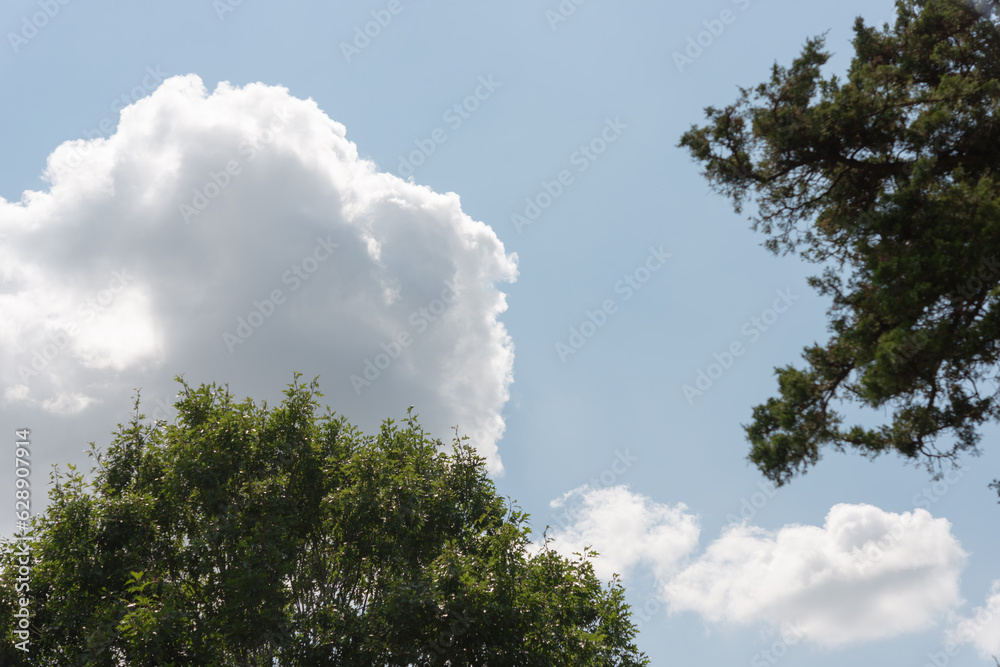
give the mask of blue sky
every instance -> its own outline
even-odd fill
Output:
[[[171,402],[174,375],[229,384],[237,394],[275,400],[295,369],[319,378],[330,405],[366,429],[413,406],[444,440],[457,422],[490,459],[498,485],[566,550],[589,543],[604,552],[602,570],[623,572],[630,602],[644,611],[639,646],[658,664],[839,665],[845,663],[990,665],[989,651],[1000,652],[1000,615],[969,624],[977,607],[1000,601],[996,495],[986,487],[1000,469],[995,427],[984,431],[983,454],[936,487],[924,469],[830,452],[810,474],[775,492],[748,463],[741,425],[774,390],[773,367],[797,362],[803,346],[825,339],[825,302],[805,284],[812,267],[765,252],[746,220],[710,190],[677,140],[711,105],[722,106],[768,76],[772,63],[790,64],[807,38],[828,31],[829,74],[847,69],[854,17],[880,23],[895,16],[891,2],[801,3],[749,0],[702,3],[582,2],[429,3],[381,0],[350,4],[216,0],[145,3],[16,0],[3,8],[0,80],[8,93],[0,111],[0,255],[4,260],[0,425],[32,428],[35,480],[56,463],[83,462],[86,442],[106,443],[114,424],[127,418],[133,387],[141,387],[149,414]],[[683,392],[701,372],[716,376],[699,396]]]

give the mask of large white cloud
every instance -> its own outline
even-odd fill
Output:
[[[985,660],[993,656],[1000,656],[1000,580],[995,580],[992,585],[984,605],[973,609],[969,617],[959,616],[953,623],[947,634],[949,642],[956,645],[972,643]]]
[[[547,536],[553,539],[548,546],[564,554],[581,553],[585,547],[591,547],[601,555],[593,561],[595,574],[606,581],[615,573],[625,576],[638,567],[648,567],[660,581],[675,573],[681,561],[697,546],[700,529],[697,517],[689,513],[683,503],[672,506],[657,503],[642,495],[631,491],[627,485],[595,489],[585,485],[550,503],[552,507],[563,510],[559,525]]]
[[[947,520],[933,517],[923,509],[896,514],[868,505],[838,504],[831,508],[822,527],[790,524],[773,533],[747,524],[731,524],[706,552],[666,585],[663,591],[672,611],[694,610],[710,621],[748,624],[762,621],[780,627],[794,627],[801,637],[826,646],[891,637],[932,627],[960,602],[959,579],[966,557]]]
[[[472,437],[494,471],[502,470],[495,443],[504,430],[501,414],[512,378],[513,346],[498,317],[506,308],[505,296],[495,285],[516,279],[516,256],[507,254],[491,227],[464,214],[456,193],[440,194],[376,169],[346,137],[345,127],[326,116],[313,101],[293,98],[285,88],[254,84],[239,89],[223,82],[210,95],[196,75],[169,78],[150,96],[123,110],[117,132],[106,139],[66,141],[48,157],[48,190],[26,192],[18,203],[0,199],[0,311],[0,381],[7,406],[41,407],[51,413],[78,414],[134,388],[184,373],[189,380],[228,382],[235,391],[258,397],[264,391],[275,394],[297,369],[310,378],[317,374],[328,403],[366,429],[415,405],[425,427],[444,439],[455,424]]]

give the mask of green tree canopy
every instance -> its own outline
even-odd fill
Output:
[[[30,577],[30,653],[26,662],[12,646],[16,601],[13,583],[16,542],[6,541],[0,551],[3,567],[0,605],[7,656],[30,665],[282,665],[405,666],[409,665],[496,666],[631,666],[648,664],[633,643],[636,630],[617,577],[605,587],[594,575],[590,551],[568,559],[546,548],[531,550],[526,515],[498,496],[481,457],[457,436],[450,451],[427,435],[410,412],[402,427],[387,419],[377,436],[365,436],[332,412],[319,413],[317,384],[301,385],[296,377],[279,408],[234,400],[226,387],[181,385],[176,424],[146,425],[136,397],[135,414],[103,452],[92,446],[98,461],[92,481],[74,470],[54,477],[48,509],[34,519],[28,542],[33,559]]]
[[[965,451],[976,454],[981,424],[1000,418],[997,365],[1000,360],[1000,15],[996,2],[969,3],[959,0],[899,0],[895,24],[876,29],[856,19],[853,58],[846,79],[821,77],[821,67],[830,59],[822,38],[811,38],[789,69],[775,64],[768,82],[743,90],[735,103],[722,109],[706,108],[707,126],[691,128],[680,141],[702,165],[713,189],[731,199],[738,214],[747,201],[756,204],[752,227],[768,236],[764,246],[778,254],[793,252],[823,268],[809,283],[833,301],[828,314],[831,339],[804,349],[805,368],[777,368],[778,395],[755,408],[745,431],[752,446],[749,457],[767,477],[780,485],[818,461],[822,447],[853,448],[869,457],[892,451],[939,472],[941,463]],[[886,412],[891,421],[878,426],[847,425],[837,406],[851,404]]]

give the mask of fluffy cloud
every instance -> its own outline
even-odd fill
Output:
[[[700,529],[697,518],[688,512],[683,503],[672,506],[657,503],[623,485],[598,489],[585,486],[570,492],[550,504],[555,508],[564,508],[559,528],[549,534],[552,539],[549,547],[567,555],[589,546],[601,554],[594,562],[595,575],[606,580],[616,573],[623,575],[640,566],[649,567],[660,580],[676,572],[679,563],[697,546]]]
[[[992,583],[991,589],[983,606],[974,608],[970,617],[959,617],[947,633],[948,641],[956,645],[970,643],[974,645],[985,660],[1000,653],[1000,579]]]
[[[550,503],[563,510],[549,546],[567,555],[590,545],[602,555],[594,561],[595,572],[605,580],[615,572],[629,577],[641,569],[654,574],[671,612],[694,611],[711,623],[765,624],[781,630],[794,641],[807,640],[825,647],[885,638],[926,629],[947,618],[961,602],[958,579],[967,558],[946,519],[934,518],[924,509],[895,514],[870,505],[838,504],[831,508],[823,526],[788,525],[773,533],[746,523],[731,525],[696,558],[691,558],[699,539],[699,520],[683,504],[663,505],[621,486],[599,489],[583,486]],[[982,650],[1000,651],[1000,626],[993,615],[984,625],[983,613],[1000,610],[1000,585],[997,581],[986,607],[956,625],[952,633],[956,642],[974,642]]]
[[[710,621],[746,624],[763,621],[780,627],[793,627],[800,636],[825,646],[890,637],[931,627],[960,602],[959,577],[966,558],[946,519],[934,518],[922,508],[896,515],[870,505],[837,504],[830,510],[823,526],[789,525],[774,533],[746,524],[731,525],[701,556],[667,584],[663,590],[672,611],[695,611]]]
[[[454,424],[470,435],[495,472],[502,468],[495,444],[505,428],[500,414],[512,379],[513,346],[498,317],[507,307],[497,284],[516,280],[516,263],[489,226],[464,214],[457,194],[441,194],[380,171],[347,140],[345,127],[326,116],[313,101],[293,98],[285,88],[254,84],[239,89],[223,82],[209,95],[197,75],[168,78],[151,96],[123,109],[116,134],[106,139],[66,141],[50,155],[44,176],[50,188],[26,192],[18,203],[0,199],[0,310],[0,370],[4,402],[76,415],[132,389],[183,373],[189,381],[219,381],[255,398],[288,382],[294,369],[319,378],[328,403],[362,427],[371,428],[385,417],[398,417],[413,403],[427,428],[445,438]]]

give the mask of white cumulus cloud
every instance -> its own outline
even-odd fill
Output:
[[[663,588],[672,611],[695,611],[711,622],[746,624],[764,622],[777,627],[794,627],[798,635],[817,644],[829,646],[891,637],[932,627],[961,602],[958,579],[967,557],[945,519],[934,518],[923,509],[897,514],[869,505],[838,504],[831,508],[823,526],[788,525],[773,533],[744,523],[731,525],[697,558]]]
[[[975,646],[983,658],[987,659],[993,656],[1000,656],[1000,580],[995,580],[983,606],[974,608],[968,617],[960,616],[954,621],[952,627],[947,631],[948,640],[954,644],[971,644]]]
[[[495,472],[503,469],[495,446],[505,427],[501,415],[512,379],[513,345],[499,317],[507,305],[499,284],[516,280],[516,261],[486,223],[468,217],[455,193],[442,194],[380,171],[347,140],[345,127],[326,116],[313,101],[293,98],[285,88],[254,83],[240,88],[223,82],[210,94],[196,75],[169,77],[154,93],[123,110],[116,133],[106,139],[66,141],[48,157],[45,190],[25,192],[19,202],[0,200],[0,311],[0,378],[5,403],[76,415],[130,391],[183,373],[189,381],[217,381],[251,397],[278,392],[296,370],[319,379],[329,405],[366,429],[414,404],[424,426],[446,440],[455,424],[472,438]]]
[[[928,629],[953,616],[962,601],[958,582],[967,557],[945,519],[933,517],[923,509],[896,514],[868,504],[838,504],[831,508],[822,526],[791,524],[773,532],[745,523],[731,525],[698,556],[699,520],[684,504],[664,505],[622,486],[595,489],[584,485],[551,502],[560,512],[555,528],[549,531],[550,547],[566,555],[590,546],[601,554],[593,563],[598,577],[652,573],[672,613],[692,611],[711,623],[769,626],[794,638],[829,647],[885,638]],[[992,614],[984,624],[984,613],[1000,610],[1000,582],[996,583],[985,608],[976,610],[973,619],[962,619],[951,632],[956,642],[975,642],[981,651],[993,650],[1000,638],[1000,625]]]
[[[555,508],[563,508],[560,525],[547,535],[552,538],[549,547],[565,555],[581,553],[588,545],[600,554],[593,562],[595,573],[599,578],[608,580],[615,572],[624,576],[636,567],[649,567],[658,578],[663,579],[674,573],[680,563],[697,545],[700,530],[697,517],[689,513],[683,502],[673,506],[657,503],[623,485],[596,489],[585,486],[570,492],[550,504]]]

